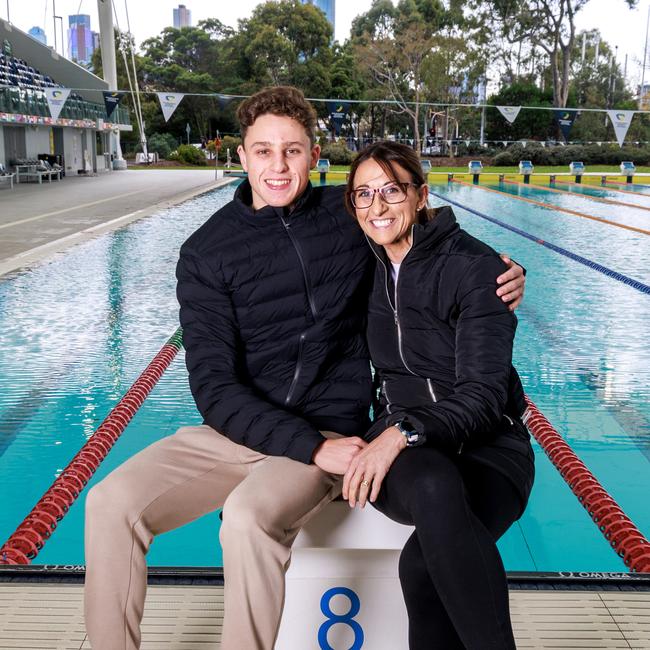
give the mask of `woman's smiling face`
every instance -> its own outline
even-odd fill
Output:
[[[353,190],[356,196],[355,204],[360,204],[360,198],[369,198],[368,194],[372,195],[372,202],[369,207],[361,208],[355,207],[355,213],[360,226],[367,235],[377,244],[397,250],[402,249],[406,252],[410,246],[410,235],[412,225],[417,222],[417,213],[426,203],[428,189],[426,185],[419,187],[414,185],[409,173],[400,165],[393,163],[392,167],[393,173],[392,177],[377,161],[371,158],[361,163],[355,173]],[[398,203],[389,203],[392,197],[399,198],[405,194],[406,198]],[[368,193],[362,191],[367,189]],[[388,200],[384,199],[384,194]]]

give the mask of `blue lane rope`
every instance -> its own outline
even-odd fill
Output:
[[[554,251],[603,274],[638,290],[650,296],[650,286],[590,260],[542,239],[527,232],[474,209],[435,192],[430,189],[429,193],[448,203],[452,204],[506,229],[516,233],[549,249]]]

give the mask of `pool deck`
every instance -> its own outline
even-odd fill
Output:
[[[511,594],[511,610],[518,649],[572,649],[621,648],[640,650],[650,649],[650,592],[622,591],[579,591],[513,590]],[[71,650],[90,650],[83,623],[82,586],[72,584],[26,584],[0,584],[0,648],[7,650],[17,648]],[[142,650],[216,650],[219,645],[223,614],[223,586],[195,586],[187,587],[155,585],[149,588],[143,623]],[[292,648],[279,648],[276,650],[312,650]]]
[[[25,267],[68,247],[99,235],[231,181],[223,178],[215,181],[215,171],[211,169],[185,170],[129,170],[90,176],[65,177],[60,181],[40,184],[22,182],[11,189],[5,183],[0,188],[0,276],[16,269]]]

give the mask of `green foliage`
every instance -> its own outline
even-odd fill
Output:
[[[237,152],[238,147],[241,143],[241,138],[237,137],[229,136],[223,136],[221,146],[219,152],[219,157],[222,161],[226,161],[227,151],[230,150],[231,160],[239,162],[239,156]]]
[[[494,157],[492,165],[502,167],[517,166],[521,160],[531,160],[534,165],[541,166],[567,166],[573,161],[582,161],[586,166],[603,164],[618,165],[623,161],[631,160],[637,165],[647,165],[650,161],[650,147],[640,148],[626,147],[620,148],[616,145],[578,145],[543,147],[538,143],[528,142],[526,148],[518,143],[510,146]]]
[[[179,146],[177,150],[177,159],[181,162],[190,165],[194,165],[203,166],[207,165],[207,161],[204,152],[200,149],[191,145],[184,144]]]
[[[167,159],[173,150],[174,151],[177,147],[178,141],[174,136],[168,133],[153,133],[147,140],[148,152],[156,152],[162,159]]]
[[[355,153],[350,150],[342,143],[334,142],[336,143],[327,144],[322,147],[320,157],[329,159],[330,163],[333,165],[349,165],[355,157]]]

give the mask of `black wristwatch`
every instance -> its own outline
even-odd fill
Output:
[[[394,425],[405,437],[407,447],[414,447],[422,445],[426,442],[426,435],[418,432],[408,420],[405,419],[398,422]]]

